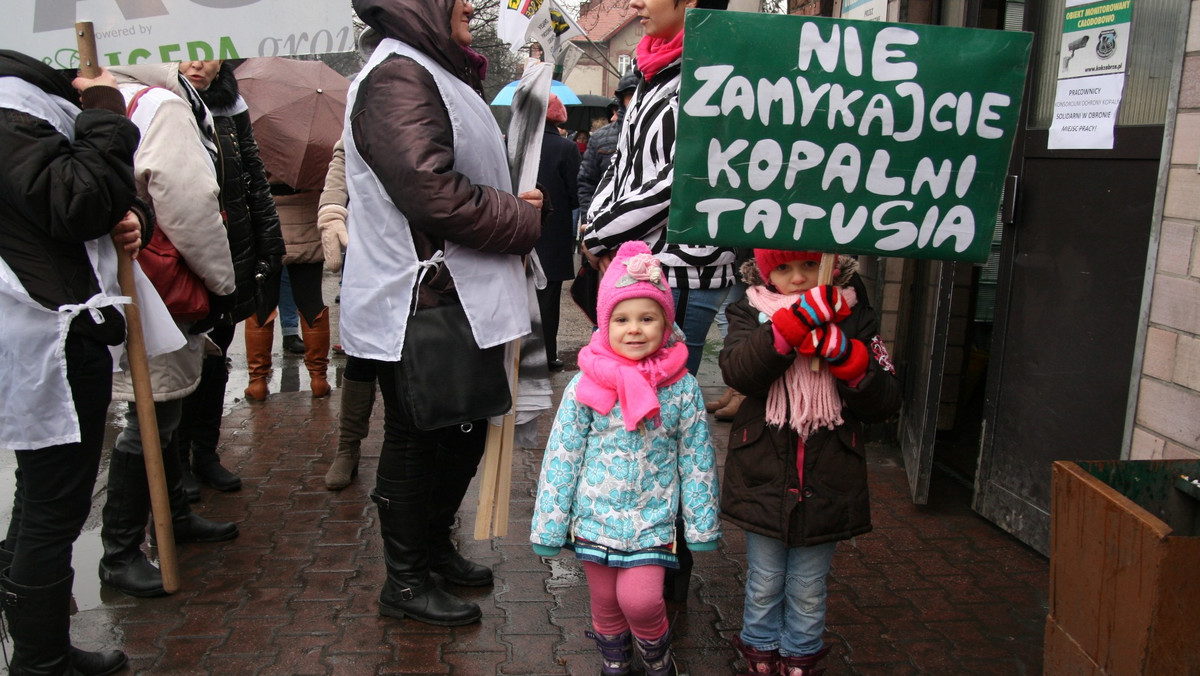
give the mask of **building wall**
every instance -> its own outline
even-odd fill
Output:
[[[1200,0],[1192,0],[1181,86],[1178,99],[1158,250],[1130,452],[1130,459],[1200,459],[1200,170]]]

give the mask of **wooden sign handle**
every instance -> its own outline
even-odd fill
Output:
[[[123,248],[118,248],[118,279],[122,294],[131,298],[131,303],[125,308],[126,330],[126,350],[134,390],[135,406],[138,418],[154,522],[163,588],[168,594],[179,590],[179,578],[169,496],[167,489],[151,381],[131,258]],[[75,24],[79,57],[79,72],[82,77],[93,78],[100,74],[93,26],[91,22],[79,22]]]
[[[79,73],[81,77],[93,78],[100,74],[100,69],[93,25],[90,21],[75,23],[77,42],[77,49],[79,57]]]
[[[834,270],[836,266],[837,254],[823,253],[820,262],[818,272],[818,285],[828,285],[832,283],[834,274]],[[810,365],[813,372],[817,372],[821,370],[823,360],[819,357],[814,357],[811,361]]]

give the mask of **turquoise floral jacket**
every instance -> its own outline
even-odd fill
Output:
[[[643,423],[633,432],[624,429],[619,402],[607,416],[578,402],[575,396],[579,375],[567,386],[548,440],[539,479],[530,536],[532,542],[545,548],[560,548],[572,535],[623,551],[633,551],[674,543],[675,518],[681,504],[688,544],[711,543],[713,547],[720,536],[719,493],[715,453],[700,386],[694,377],[687,373],[682,379],[657,391],[661,410],[658,420]]]

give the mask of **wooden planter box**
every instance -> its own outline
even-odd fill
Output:
[[[1200,491],[1179,476],[1200,477],[1200,461],[1122,461],[1080,462],[1058,461],[1052,467],[1050,592],[1044,651],[1044,668],[1047,675],[1189,675],[1200,674]]]

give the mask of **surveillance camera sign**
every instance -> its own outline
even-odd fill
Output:
[[[1114,144],[1114,130],[1125,78],[1127,51],[1131,30],[1132,0],[1109,0],[1098,2],[1082,0],[1067,0],[1058,63],[1058,84],[1056,93],[1054,116],[1049,133],[1048,148],[1053,149],[1111,149]]]
[[[680,244],[709,244],[983,262],[988,255],[1018,123],[1032,37],[1029,33],[805,17],[691,10],[687,14],[668,240]]]

